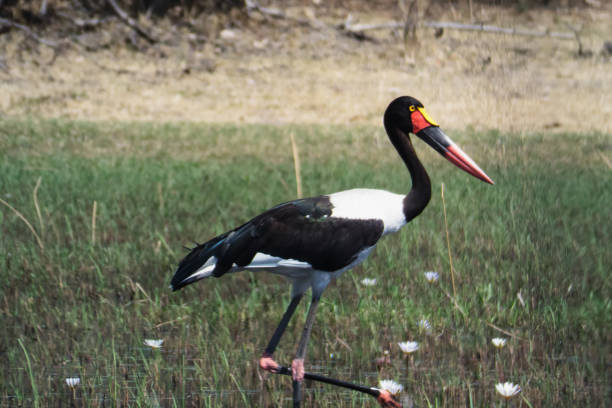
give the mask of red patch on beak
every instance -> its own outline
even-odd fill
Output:
[[[416,134],[425,128],[432,126],[432,124],[427,121],[419,110],[415,110],[411,115],[411,119],[413,127],[413,133]]]

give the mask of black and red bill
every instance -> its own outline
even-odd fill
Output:
[[[460,148],[452,142],[447,148],[447,152],[443,155],[446,158],[458,167],[477,178],[490,184],[495,184],[491,178]]]
[[[493,180],[460,148],[436,125],[430,125],[419,130],[416,134],[448,160],[466,172],[479,179],[490,184],[494,184]]]

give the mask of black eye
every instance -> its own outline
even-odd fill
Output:
[[[414,105],[410,105],[409,108],[410,112],[414,112],[416,109]]]

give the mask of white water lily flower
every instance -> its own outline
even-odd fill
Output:
[[[498,383],[495,387],[498,393],[503,397],[507,399],[508,399],[516,395],[521,392],[521,390],[520,386],[509,382],[504,382],[506,383]]]
[[[432,327],[430,323],[427,319],[422,319],[417,322],[417,326],[421,329],[425,331],[426,334],[431,334],[432,332]]]
[[[503,338],[493,338],[491,341],[494,346],[499,349],[503,348],[506,344],[507,343],[507,339]]]
[[[399,384],[392,380],[380,380],[379,385],[380,389],[388,391],[391,395],[396,395],[403,391],[403,385]]]
[[[144,342],[145,345],[155,349],[161,348],[162,345],[164,341],[163,339],[156,340],[152,339],[145,339]]]
[[[68,386],[73,388],[79,385],[80,383],[80,378],[78,377],[68,377],[70,378],[66,378],[65,381]]]
[[[399,342],[398,344],[402,351],[403,352],[407,354],[413,353],[419,349],[419,345],[418,342],[408,341],[404,342]]]
[[[436,272],[431,271],[427,272],[424,272],[425,279],[430,283],[435,283],[439,278],[439,274]]]
[[[365,278],[360,282],[365,286],[372,286],[376,285],[377,281],[377,279],[373,278]]]

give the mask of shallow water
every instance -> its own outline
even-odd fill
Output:
[[[224,383],[222,388],[201,385],[209,374],[202,371],[202,358],[184,358],[185,350],[176,348],[151,349],[145,346],[125,349],[116,356],[117,365],[114,376],[106,374],[112,369],[112,363],[94,358],[82,363],[68,358],[56,366],[43,368],[36,378],[46,378],[45,384],[37,384],[39,402],[46,406],[113,406],[117,404],[127,406],[142,404],[149,406],[233,406],[237,405],[270,406],[288,403],[291,398],[291,383],[288,377],[276,378],[274,384],[271,376],[265,381],[254,382],[257,386],[240,388],[227,382],[227,372],[222,376]],[[456,392],[450,392],[449,401],[456,399],[467,390],[479,400],[483,400],[483,395],[491,393],[494,386],[493,379],[502,378],[510,373],[493,369],[480,372],[479,377],[469,383],[441,386],[436,386],[436,379],[453,378],[453,371],[469,369],[452,360],[435,361],[435,365],[416,357],[404,366],[394,368],[382,366],[379,371],[363,370],[352,370],[343,360],[317,361],[306,362],[307,371],[375,387],[380,379],[389,377],[386,372],[400,372],[399,378],[393,378],[411,392],[419,389],[421,383],[428,383],[427,392],[432,395],[448,393],[449,388],[456,387]],[[347,406],[376,406],[371,396],[351,391],[307,381],[305,391],[305,399],[330,406],[345,401]],[[27,367],[9,367],[4,370],[5,380],[9,377],[13,384],[23,384],[14,392],[0,396],[0,407],[33,406],[36,400],[30,381]],[[597,388],[597,392],[610,395],[612,388],[603,381],[586,386],[568,396],[568,400],[588,400],[588,395]],[[557,367],[569,369],[584,362],[576,356],[551,358]],[[229,378],[241,378],[244,369],[236,364],[230,369]],[[64,382],[68,377],[80,377],[80,384],[73,389]],[[406,393],[401,397],[412,402],[413,396]]]

